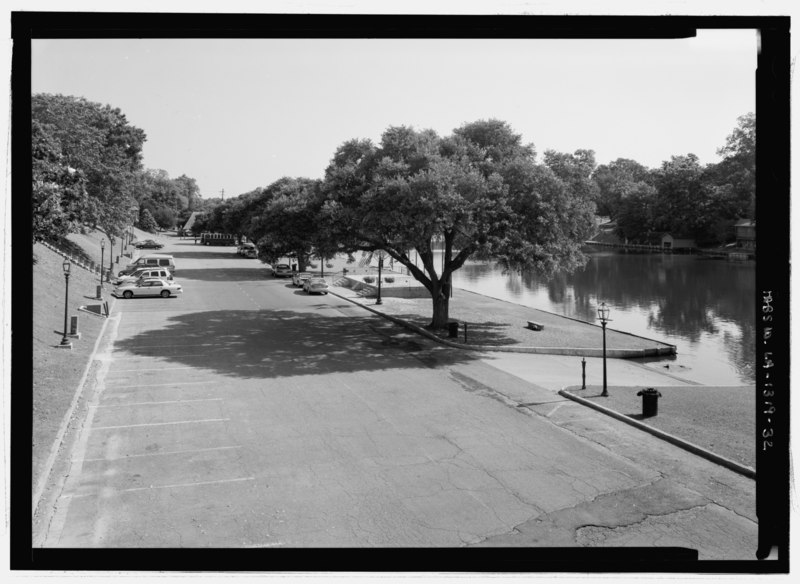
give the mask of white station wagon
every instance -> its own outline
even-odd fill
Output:
[[[149,278],[140,281],[122,284],[114,288],[113,293],[117,297],[121,296],[127,299],[135,297],[158,296],[167,298],[173,295],[177,295],[182,293],[182,288],[179,284],[165,280],[153,278]]]

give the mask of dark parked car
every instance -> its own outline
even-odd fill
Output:
[[[164,247],[162,244],[150,239],[134,243],[135,248],[140,249],[160,249]]]

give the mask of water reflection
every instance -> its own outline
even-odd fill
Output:
[[[693,372],[693,378],[702,382],[722,385],[754,382],[755,338],[754,302],[755,286],[755,265],[750,263],[703,259],[694,256],[602,253],[590,253],[587,267],[572,274],[559,274],[547,281],[532,275],[503,274],[491,264],[469,263],[454,275],[454,286],[588,321],[596,321],[596,306],[603,300],[611,307],[613,322],[610,327],[678,345],[678,366]]]

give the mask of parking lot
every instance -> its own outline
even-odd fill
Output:
[[[163,250],[174,255],[184,293],[178,298],[117,299],[94,361],[97,367],[80,436],[72,448],[53,515],[37,545],[64,548],[180,548],[415,547],[604,545],[604,536],[588,535],[583,523],[606,525],[623,545],[679,545],[702,549],[706,558],[745,557],[755,536],[749,481],[573,403],[557,399],[552,392],[487,364],[479,355],[439,346],[333,295],[309,296],[286,280],[269,277],[259,261],[237,257],[234,247],[209,248],[178,240]],[[650,517],[667,517],[668,529],[650,522]],[[525,409],[508,396],[526,395]],[[638,500],[634,516],[625,501]],[[579,521],[568,510],[581,508]],[[650,497],[654,484],[661,496]]]

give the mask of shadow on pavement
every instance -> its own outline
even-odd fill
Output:
[[[191,251],[158,252],[161,253],[167,253],[175,258],[190,259],[242,259],[239,255],[235,253],[235,248],[229,248],[227,252],[213,252],[205,250]]]
[[[519,340],[509,337],[507,333],[508,325],[504,323],[483,322],[481,323],[467,323],[467,339],[469,345],[504,346],[521,345]],[[392,313],[391,316],[424,328],[430,324],[430,317],[423,317],[418,314],[412,313],[398,314]],[[449,338],[447,331],[431,331],[441,338],[458,342],[464,342],[464,323],[459,320],[458,335],[456,339]]]
[[[361,371],[376,371],[390,369],[427,367],[469,361],[472,357],[460,351],[443,349],[437,346],[427,352],[416,335],[410,334],[403,328],[371,316],[359,317],[326,316],[318,312],[308,313],[280,310],[276,311],[226,310],[172,315],[161,328],[145,332],[117,342],[114,348],[138,356],[155,356],[165,360],[241,378],[268,378]]]
[[[255,270],[251,268],[243,267],[211,269],[182,269],[178,268],[175,275],[176,279],[186,279],[206,281],[254,281],[272,279],[265,270]]]

